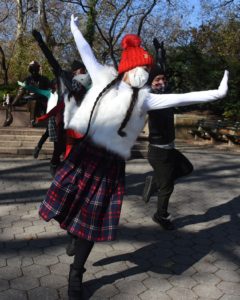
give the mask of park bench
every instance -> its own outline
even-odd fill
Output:
[[[236,144],[240,144],[240,122],[236,121],[226,120],[204,119],[202,119],[197,122],[197,128],[191,130],[189,133],[194,136],[195,139],[201,138],[211,140],[211,142],[219,141],[224,142],[228,142],[229,145]]]
[[[229,145],[236,144],[240,145],[240,122],[238,121],[235,122],[224,124],[225,125],[221,130],[220,128],[220,132],[227,140]]]

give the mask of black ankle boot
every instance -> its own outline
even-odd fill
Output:
[[[69,300],[82,300],[83,298],[83,283],[82,285],[83,274],[86,270],[85,268],[81,268],[79,269],[75,268],[73,264],[70,265],[69,279],[68,292]]]

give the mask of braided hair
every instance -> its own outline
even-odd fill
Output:
[[[83,137],[84,140],[87,136],[90,129],[90,126],[94,111],[98,102],[101,98],[107,91],[108,90],[115,84],[122,79],[123,75],[124,74],[119,74],[116,78],[111,81],[99,94],[96,99],[94,103],[93,107],[91,111],[90,116],[88,123],[87,129]]]
[[[118,129],[118,133],[121,137],[125,137],[126,136],[126,132],[123,131],[123,130],[126,126],[130,118],[133,111],[134,107],[136,103],[137,102],[139,89],[134,87],[133,88],[133,93],[132,95],[130,104],[125,116],[125,117],[122,122],[120,128]]]
[[[122,137],[124,137],[126,136],[126,132],[123,131],[123,130],[126,126],[130,118],[138,98],[138,94],[139,90],[138,88],[133,87],[133,93],[132,95],[130,104],[125,116],[118,130],[118,134]],[[87,129],[82,139],[85,139],[89,133],[91,122],[93,115],[95,109],[97,104],[101,98],[111,87],[122,79],[123,75],[124,74],[120,74],[114,79],[100,92],[95,101],[93,107],[91,111],[90,116],[88,123]]]

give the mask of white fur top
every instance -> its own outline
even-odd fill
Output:
[[[126,159],[130,156],[130,151],[137,137],[144,126],[146,113],[142,111],[143,103],[148,94],[148,89],[142,89],[139,91],[138,100],[135,106],[130,119],[124,129],[127,135],[124,137],[119,136],[117,132],[125,116],[131,100],[131,97],[133,92],[131,88],[126,85],[124,88],[118,88],[115,86],[108,91],[99,101],[95,109],[88,134],[96,144],[102,146]],[[104,71],[101,74],[101,79],[96,85],[96,81],[83,100],[80,107],[77,106],[74,98],[70,98],[70,102],[66,96],[65,103],[65,107],[64,118],[65,128],[70,128],[82,133],[86,132],[87,127],[93,105],[98,95],[108,83],[112,81],[117,74],[113,68],[109,67],[105,67]]]

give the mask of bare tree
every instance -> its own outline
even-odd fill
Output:
[[[40,23],[46,38],[46,42],[49,47],[52,48],[57,44],[56,40],[53,34],[52,29],[49,25],[47,17],[46,8],[46,0],[37,0],[39,1],[40,17]]]
[[[117,56],[119,51],[118,47],[120,39],[125,31],[134,24],[136,29],[136,24],[138,24],[136,33],[140,34],[145,23],[148,17],[152,12],[155,7],[162,1],[158,0],[152,0],[137,2],[139,1],[128,0],[124,0],[120,1],[116,0],[106,1],[94,0],[59,0],[59,1],[78,5],[83,13],[88,17],[90,10],[94,10],[94,17],[92,20],[100,38],[103,49],[102,52],[102,57],[104,61],[108,57],[110,57],[116,67],[117,65]],[[172,1],[165,1],[168,5]],[[85,35],[88,35],[87,31]]]
[[[206,19],[213,18],[219,19],[223,17],[224,16],[228,16],[229,18],[233,17],[234,18],[240,18],[240,5],[239,0],[202,0],[202,4],[203,10],[204,10],[206,15]]]

